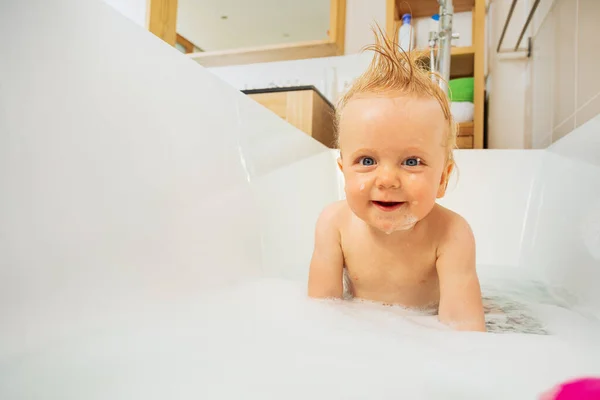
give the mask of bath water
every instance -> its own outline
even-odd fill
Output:
[[[488,333],[454,332],[439,323],[434,315],[357,300],[313,300],[306,297],[305,283],[276,279],[263,279],[222,288],[152,312],[150,317],[137,319],[127,326],[113,328],[55,346],[0,365],[0,399],[26,399],[307,399],[537,399],[540,393],[571,377],[600,374],[600,352],[596,343],[600,329],[595,320],[568,309],[542,285],[517,279],[483,281]]]

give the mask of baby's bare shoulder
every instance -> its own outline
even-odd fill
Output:
[[[461,215],[440,205],[435,205],[435,225],[440,241],[440,245],[450,242],[454,242],[458,241],[463,242],[470,242],[474,241],[473,234],[471,227],[465,218]]]
[[[347,204],[345,200],[341,200],[328,204],[321,212],[319,218],[320,220],[324,220],[328,222],[336,222],[340,221],[343,217],[345,213],[348,208]]]
[[[327,205],[321,212],[318,219],[317,224],[317,230],[326,231],[339,230],[343,222],[347,215],[349,209],[347,204],[345,200],[341,200]]]

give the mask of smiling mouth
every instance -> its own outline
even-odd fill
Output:
[[[394,202],[376,201],[372,201],[373,204],[380,209],[384,211],[393,211],[401,207],[404,203],[405,202]]]

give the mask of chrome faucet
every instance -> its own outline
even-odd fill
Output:
[[[437,0],[440,6],[439,17],[439,28],[438,32],[431,31],[429,34],[430,60],[430,67],[432,72],[437,72],[441,78],[438,82],[439,86],[448,94],[448,82],[450,78],[451,39],[460,37],[452,32],[452,21],[454,9],[452,0]],[[435,53],[436,46],[438,49],[438,55],[436,60]],[[439,41],[439,46],[436,45]]]

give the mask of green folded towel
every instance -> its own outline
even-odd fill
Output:
[[[474,77],[469,77],[467,78],[463,78],[451,79],[449,82],[449,94],[451,102],[474,102]]]

